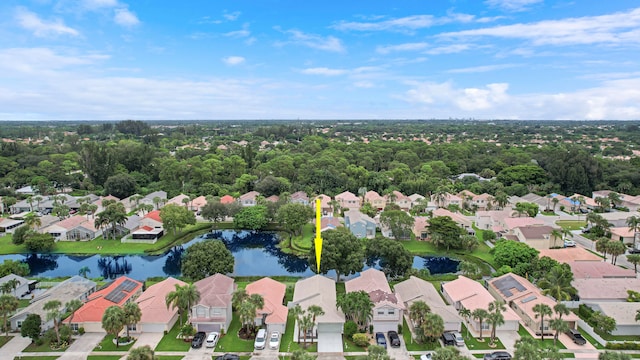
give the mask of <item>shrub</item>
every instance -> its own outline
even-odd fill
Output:
[[[344,335],[350,338],[352,338],[355,333],[357,333],[358,329],[358,328],[357,324],[353,321],[348,321],[345,323],[344,330]]]
[[[84,327],[79,327],[78,329],[78,333],[81,335],[82,335],[86,332],[85,331]]]
[[[357,333],[352,336],[353,341],[356,345],[361,347],[365,347],[369,345],[369,339],[367,334],[361,333]]]
[[[402,324],[398,324],[397,329],[398,334],[402,334],[403,329],[403,325]]]
[[[638,343],[632,342],[628,342],[618,343],[608,342],[606,346],[605,347],[606,349],[617,350],[640,350],[640,344]]]

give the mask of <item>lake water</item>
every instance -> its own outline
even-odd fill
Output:
[[[151,256],[136,255],[118,256],[103,256],[99,255],[87,256],[53,255],[34,254],[30,255],[8,255],[0,256],[0,262],[9,259],[27,262],[31,270],[31,276],[48,277],[57,277],[77,275],[79,269],[86,266],[90,269],[89,277],[115,278],[122,275],[126,275],[134,279],[143,280],[149,277],[179,276],[182,253],[192,244],[208,239],[221,239],[235,257],[235,268],[232,275],[245,276],[268,276],[287,275],[303,277],[313,275],[306,260],[283,252],[277,247],[278,241],[276,233],[224,230],[201,235],[182,245],[173,248],[163,255]],[[459,261],[446,257],[414,256],[413,267],[418,269],[427,268],[433,274],[456,272]],[[335,276],[335,272],[328,275]]]

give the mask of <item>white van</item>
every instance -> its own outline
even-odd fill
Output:
[[[254,342],[254,348],[257,350],[261,350],[265,348],[267,339],[266,338],[267,333],[265,329],[260,329],[258,332]]]
[[[214,348],[216,345],[219,338],[219,333],[217,332],[210,332],[205,342],[206,346],[206,348]]]

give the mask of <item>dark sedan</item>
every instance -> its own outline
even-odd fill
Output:
[[[207,335],[206,334],[205,332],[197,332],[194,336],[191,343],[191,347],[194,348],[201,348]]]
[[[400,339],[398,333],[395,331],[388,331],[387,335],[389,339],[389,343],[391,347],[400,347],[401,345]]]

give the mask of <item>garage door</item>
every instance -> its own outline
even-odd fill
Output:
[[[218,324],[197,324],[196,329],[197,327],[197,331],[202,332],[208,333],[211,332],[220,332],[221,326]]]
[[[318,346],[317,348],[319,353],[342,353],[343,351],[342,335],[339,333],[322,333],[318,332]]]
[[[382,332],[386,334],[389,331],[397,331],[398,327],[396,322],[374,322],[374,332]]]
[[[317,329],[318,334],[323,333],[336,333],[340,334],[342,333],[343,325],[342,323],[319,323]]]

